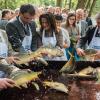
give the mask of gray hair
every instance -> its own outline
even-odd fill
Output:
[[[97,13],[95,18],[98,19],[100,19],[100,13]]]

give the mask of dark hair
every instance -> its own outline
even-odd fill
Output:
[[[42,32],[43,31],[42,22],[42,18],[46,18],[51,30],[55,32],[55,33],[59,33],[57,32],[57,28],[55,18],[53,14],[51,13],[44,13],[46,14],[42,14],[39,18],[39,20],[41,27],[40,31]]]
[[[8,9],[4,9],[2,12],[2,18],[4,18],[6,14],[10,12],[10,10]]]
[[[33,16],[34,14],[35,16],[35,9],[33,5],[29,4],[23,4],[25,5],[21,5],[20,9],[20,13],[25,14],[23,13],[28,13]]]
[[[56,14],[57,15],[54,15],[56,20],[62,21],[63,19],[64,18],[60,15]]]
[[[69,18],[74,16],[75,17],[75,21],[73,25],[75,28],[76,24],[76,17],[75,13],[69,13],[66,21],[66,27],[70,26],[69,25]]]

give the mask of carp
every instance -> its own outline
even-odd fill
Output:
[[[56,47],[41,47],[36,51],[43,54],[47,54],[47,56],[60,57],[64,55],[64,53],[60,48]]]
[[[15,84],[14,86],[17,87],[21,88],[19,87],[21,86],[26,87],[28,82],[30,82],[30,81],[38,79],[38,75],[42,74],[40,73],[42,72],[36,72],[25,70],[20,70],[16,71],[10,74],[8,78],[9,78],[13,80],[14,80]]]
[[[94,68],[90,66],[87,66],[89,67],[85,68],[79,72],[78,71],[78,75],[86,75],[90,74],[94,72]]]
[[[73,55],[69,52],[70,56],[71,56],[68,62],[61,68],[59,72],[64,73],[62,72],[67,73],[71,73],[75,68],[75,59]]]
[[[31,52],[31,54],[25,53],[17,55],[17,56],[19,59],[20,60],[16,61],[17,62],[15,63],[20,65],[21,64],[25,64],[31,61],[35,58],[38,57],[42,57],[42,55],[40,54],[35,53],[37,52]]]
[[[64,54],[63,51],[60,48],[49,48],[49,47],[41,47],[34,52],[32,52],[29,55],[28,53],[19,54],[18,57],[20,59],[18,61],[16,61],[16,64],[19,64],[20,65],[20,64],[24,64],[30,62],[31,60],[34,60],[34,58],[37,59],[38,62],[38,58],[40,58],[39,61],[42,62],[43,61],[43,64],[46,64],[47,65],[47,62],[45,61],[45,63],[44,63],[44,61],[43,61],[43,57],[45,53],[46,56],[51,57],[52,55],[53,57],[59,57],[59,56],[63,56]],[[41,61],[42,60],[42,61]]]
[[[0,71],[6,72],[5,73],[6,75],[10,75],[11,73],[16,71],[19,70],[21,70],[13,65],[10,65],[0,64]]]
[[[63,92],[68,93],[68,87],[66,86],[62,83],[56,82],[45,81],[43,82],[44,86],[48,86],[49,87],[52,89],[53,89]]]
[[[85,60],[86,61],[90,61],[95,60],[95,54],[98,52],[96,50],[92,49],[86,49],[85,51],[84,49],[85,56],[79,58],[84,61]]]

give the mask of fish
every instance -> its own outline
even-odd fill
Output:
[[[48,56],[59,57],[64,55],[64,54],[62,50],[58,48],[54,48],[44,47],[40,47],[40,48],[35,51],[36,52],[31,52],[30,54],[28,53],[23,53],[16,56],[20,59],[16,61],[16,65],[17,64],[21,65],[19,64],[25,64],[33,60],[34,60],[34,58],[38,60],[39,56],[40,58],[39,62],[40,61],[42,60],[44,65],[45,63],[47,66],[47,64],[46,60],[44,63],[43,59],[44,54],[46,54],[46,56],[50,57]]]
[[[87,49],[85,50],[84,51],[85,55],[82,57],[80,57],[81,60],[86,61],[91,61],[95,60],[95,53],[96,55],[97,51],[93,49]]]
[[[48,62],[43,58],[38,57],[34,58],[35,60],[45,65],[46,66],[48,66]]]
[[[43,54],[47,54],[47,56],[49,56],[60,57],[64,55],[64,53],[60,48],[56,47],[48,47],[45,46],[41,47],[36,51]]]
[[[45,81],[43,82],[44,86],[47,86],[53,89],[66,93],[68,93],[68,87],[66,86],[62,83],[56,82]]]
[[[94,72],[94,68],[90,66],[86,67],[88,68],[85,68],[78,72],[78,75],[86,75],[90,74]]]
[[[96,70],[96,79],[97,77],[96,83],[98,84],[99,83],[100,85],[100,67],[97,67]]]
[[[27,83],[33,80],[34,80],[38,79],[38,75],[39,75],[43,72],[36,72],[24,70],[20,70],[16,71],[10,74],[10,76],[8,78],[12,79],[15,83],[15,85],[13,86],[20,88],[20,86],[25,86],[26,88]]]
[[[19,64],[24,64],[28,63],[34,59],[34,58],[38,57],[42,57],[42,55],[38,53],[38,54],[35,52],[31,52],[31,54],[27,53],[25,53],[17,55],[17,57],[20,59],[16,61],[16,64],[21,65]]]
[[[20,69],[13,65],[3,64],[0,63],[0,71],[6,72],[4,73],[8,75],[7,76],[11,74],[13,72],[14,72],[18,70],[20,70]]]
[[[68,62],[61,68],[59,72],[62,73],[71,73],[75,68],[75,59],[73,55],[69,52],[70,56],[70,58]]]

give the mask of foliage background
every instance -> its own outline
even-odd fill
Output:
[[[19,7],[21,7],[19,6],[26,3],[30,3],[38,6],[44,6],[44,5],[48,6],[52,5],[50,6],[56,6],[56,1],[58,0],[0,0],[0,8],[1,10],[6,8],[15,9]],[[97,13],[98,12],[100,12],[100,0],[96,0],[96,4],[93,10],[93,14],[92,12],[93,15]],[[77,4],[78,0],[71,0],[72,4],[71,2],[71,9],[75,9]],[[68,1],[70,0],[62,0],[62,7],[68,7]]]

